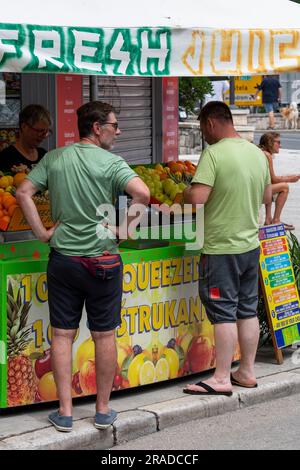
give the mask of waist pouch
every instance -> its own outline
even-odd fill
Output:
[[[104,280],[108,280],[113,279],[119,276],[122,263],[120,255],[110,254],[106,254],[104,251],[104,254],[100,256],[96,257],[87,257],[71,256],[70,258],[75,261],[78,262],[87,269],[92,276]]]

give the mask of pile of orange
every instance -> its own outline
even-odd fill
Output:
[[[10,222],[12,216],[15,210],[18,205],[16,199],[12,194],[8,192],[4,191],[0,192],[0,230],[7,230],[7,228]]]
[[[188,175],[194,175],[196,170],[196,166],[191,162],[187,160],[185,161],[171,161],[167,163],[168,168],[169,167],[172,174],[180,173],[182,174],[184,173]]]

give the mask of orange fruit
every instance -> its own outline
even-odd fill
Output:
[[[0,218],[0,230],[6,231],[7,229],[11,218],[9,216],[5,215],[4,216]]]
[[[16,188],[17,187],[22,183],[25,178],[26,178],[27,174],[23,172],[19,172],[18,174],[17,172],[13,179],[13,184]]]
[[[4,213],[1,209],[0,212],[0,219],[3,217]]]
[[[8,209],[8,214],[11,218],[16,208],[18,207],[17,204],[12,204]]]
[[[13,205],[16,205],[17,203],[16,198],[14,196],[10,195],[10,196],[11,197],[7,196],[4,198],[3,199],[3,204],[4,208],[8,210],[9,207]]]

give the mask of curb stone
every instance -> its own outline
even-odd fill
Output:
[[[184,423],[189,420],[200,419],[207,417],[225,413],[231,411],[236,411],[239,407],[238,397],[233,395],[232,397],[219,396],[207,398],[194,396],[184,397],[148,406],[141,408],[145,411],[150,411],[156,415],[158,423],[157,424],[158,430]]]
[[[94,428],[92,418],[87,418],[75,421],[73,433],[59,433],[51,426],[21,435],[7,438],[0,441],[0,450],[66,450],[73,449],[96,450],[112,449],[116,445],[159,431],[166,428],[192,420],[205,418],[219,415],[234,411],[260,403],[291,395],[300,392],[300,373],[294,371],[288,372],[283,372],[258,379],[259,387],[254,389],[242,389],[238,387],[233,388],[234,393],[231,397],[219,396],[204,397],[188,396],[153,404],[128,411],[120,412],[117,421],[107,430],[100,431]]]
[[[10,450],[73,450],[77,449],[94,450],[102,450],[114,446],[113,428],[111,427],[106,430],[97,430],[93,425],[93,420],[89,418],[87,419],[75,421],[73,427],[73,431],[69,433],[58,432],[51,426],[44,429],[5,439],[2,443]]]
[[[273,399],[282,398],[286,396],[300,392],[300,378],[299,374],[291,372],[284,372],[279,374],[274,375],[271,383],[270,380],[270,376],[266,378],[259,379],[259,387],[254,389],[246,389],[240,392],[239,393],[240,404],[240,408],[244,408],[269,400]]]
[[[122,412],[118,415],[118,418],[114,425],[114,429],[115,445],[137,439],[138,438],[158,431],[157,426],[157,421],[156,417],[153,413],[142,411],[139,409],[137,410]]]

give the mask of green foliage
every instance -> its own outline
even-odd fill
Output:
[[[210,80],[204,77],[180,77],[179,80],[179,105],[185,108],[187,112],[193,112],[195,108],[199,105],[199,101],[203,99],[205,94],[212,92],[212,86]]]
[[[296,236],[291,232],[290,231],[288,238],[289,245],[292,263],[293,264],[294,272],[296,283],[298,290],[299,293],[300,291],[300,244]]]

